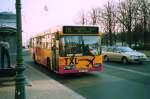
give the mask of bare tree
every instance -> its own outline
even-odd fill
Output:
[[[92,10],[85,12],[81,12],[79,16],[79,22],[77,23],[84,25],[97,25],[98,23],[98,13],[99,9],[97,8],[92,8]]]
[[[86,11],[81,11],[79,14],[78,18],[75,18],[79,20],[76,20],[76,23],[82,25],[87,25],[89,21],[88,18],[88,13],[84,12]]]
[[[113,32],[115,32],[116,22],[116,12],[115,5],[110,1],[109,0],[105,6],[104,4],[104,8],[103,11],[101,10],[102,15],[101,16],[103,22],[105,26],[105,30],[109,35],[109,45],[113,45],[114,41],[113,43]]]
[[[123,31],[127,30],[127,33],[126,38],[127,42],[129,45],[130,47],[132,43],[132,30],[134,26],[134,19],[136,15],[137,7],[134,0],[127,0],[125,1],[120,2],[120,4],[118,8],[118,13],[119,11],[117,18],[122,25],[123,25],[123,29],[125,29]]]
[[[141,23],[143,27],[143,32],[144,36],[143,34],[144,38],[143,37],[144,40],[144,46],[146,47],[148,43],[148,38],[149,40],[148,35],[149,37],[148,32],[148,24],[150,16],[150,12],[149,14],[150,8],[150,1],[148,0],[138,0],[137,4],[138,4],[139,9],[138,9],[140,14],[139,14],[141,19]]]
[[[115,42],[117,36],[122,41],[122,45],[123,44],[127,43],[131,48],[132,44],[134,44],[134,46],[140,45],[148,46],[149,46],[150,49],[150,0],[122,0],[118,3],[115,3],[111,1],[108,1],[101,9],[100,7],[94,8],[91,10],[87,12],[82,12],[79,17],[80,21],[79,23],[83,25],[88,25],[86,24],[95,25],[99,25],[104,32],[106,32],[106,40],[105,42],[110,45],[113,45]],[[117,31],[122,32],[119,34],[113,34]],[[116,4],[118,4],[117,7],[116,9]]]
[[[98,24],[98,20],[99,8],[93,8],[90,13],[90,18],[89,16],[90,20],[89,24],[96,25]]]

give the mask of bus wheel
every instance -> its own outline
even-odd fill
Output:
[[[51,72],[52,70],[50,60],[50,58],[47,58],[47,67]]]

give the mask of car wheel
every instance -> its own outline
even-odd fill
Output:
[[[143,64],[143,61],[140,61],[137,63],[142,64]]]
[[[109,61],[109,60],[108,56],[104,56],[104,61]]]
[[[122,58],[122,63],[125,64],[127,64],[128,63],[128,59],[125,57]]]

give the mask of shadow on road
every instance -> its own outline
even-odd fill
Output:
[[[38,64],[33,63],[35,62],[29,61],[27,62],[26,63],[28,64],[39,71],[54,79],[58,81],[65,80],[75,80],[81,78],[79,79],[84,78],[90,78],[90,77],[95,78],[98,76],[92,73],[82,73],[68,74],[61,75],[54,72],[49,71],[47,68],[42,65]]]

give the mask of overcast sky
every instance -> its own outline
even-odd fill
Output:
[[[88,10],[92,8],[98,7],[103,5],[106,1],[102,0],[21,0],[22,2],[22,19],[23,39],[24,41],[32,35],[38,33],[36,32],[42,31],[55,26],[60,25],[68,25],[75,24],[76,19],[79,13],[79,12]],[[0,11],[10,11],[15,12],[15,0],[0,0]]]

